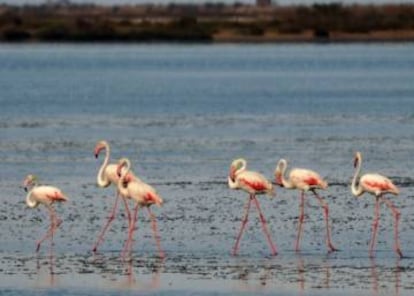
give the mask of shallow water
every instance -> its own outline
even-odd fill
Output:
[[[282,295],[333,293],[347,295],[351,290],[362,295],[368,291],[376,293],[408,294],[412,291],[413,259],[405,258],[397,262],[392,249],[392,215],[383,207],[377,247],[379,251],[375,262],[369,259],[367,252],[374,201],[368,196],[357,200],[350,195],[349,185],[353,172],[353,152],[360,149],[364,155],[363,171],[380,171],[391,177],[401,189],[401,196],[393,200],[401,210],[401,240],[403,251],[410,258],[414,241],[412,155],[414,144],[414,49],[413,44],[369,45],[228,45],[200,46],[158,45],[1,45],[0,50],[0,163],[0,202],[0,235],[2,239],[0,258],[1,288],[11,293],[70,294],[117,293],[118,289],[160,294],[269,293],[277,292]],[[275,199],[259,198],[279,253],[276,258],[271,258],[254,210],[241,244],[240,257],[234,258],[229,255],[240,223],[246,193],[228,190],[226,178],[231,160],[241,156],[247,158],[249,168],[260,171],[271,179],[277,159],[285,157],[291,165],[316,169],[330,184],[329,190],[321,193],[330,204],[333,240],[342,252],[326,256],[323,215],[315,199],[308,197],[301,257],[291,252],[296,233],[299,193],[278,188]],[[118,260],[126,234],[125,216],[121,210],[102,245],[97,263],[91,258],[90,249],[114,201],[114,188],[100,189],[95,186],[96,174],[102,160],[93,158],[94,144],[101,139],[107,139],[112,145],[112,160],[128,155],[137,174],[154,186],[165,200],[163,208],[153,208],[158,218],[163,247],[168,255],[164,263],[157,265],[155,257],[157,253],[146,212],[140,214],[134,247],[133,276],[126,275],[127,266]],[[21,183],[27,173],[36,173],[42,182],[60,187],[70,198],[70,202],[56,207],[64,222],[55,237],[54,264],[50,263],[48,244],[43,245],[39,260],[34,252],[35,240],[47,229],[48,217],[43,208],[32,210],[26,208]],[[158,278],[158,287],[150,289],[154,278]]]

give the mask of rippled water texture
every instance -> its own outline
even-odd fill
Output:
[[[413,289],[414,265],[413,171],[414,123],[414,46],[410,43],[385,45],[218,45],[206,46],[154,45],[2,45],[0,49],[0,200],[2,204],[0,211],[0,289],[11,294],[44,295],[78,294],[111,295],[120,292],[177,295],[196,293],[207,294],[255,293],[288,295],[351,294],[410,295]],[[279,250],[279,256],[270,259],[257,214],[253,209],[238,257],[229,256],[240,223],[247,194],[228,189],[226,179],[230,163],[235,157],[246,157],[249,167],[272,178],[276,162],[281,157],[288,159],[290,165],[315,169],[329,182],[330,186],[323,194],[330,205],[333,240],[341,252],[327,256],[324,240],[324,223],[321,209],[313,198],[308,197],[301,255],[293,252],[298,217],[299,193],[279,188],[275,199],[259,198],[273,238]],[[127,230],[124,211],[120,211],[97,256],[91,254],[92,245],[114,202],[115,188],[99,189],[96,185],[96,174],[102,161],[93,157],[95,142],[107,139],[112,145],[112,161],[124,156],[130,158],[138,175],[156,188],[165,201],[163,208],[154,208],[167,258],[159,261],[146,212],[140,214],[134,244],[134,260],[131,265],[120,263],[119,256]],[[386,208],[382,208],[376,260],[369,259],[367,251],[375,200],[369,195],[357,200],[350,194],[349,186],[353,171],[353,154],[357,149],[364,153],[363,172],[377,171],[389,176],[401,189],[400,197],[392,199],[401,211],[401,240],[403,252],[409,258],[397,259],[393,251],[392,216]],[[26,208],[22,180],[29,173],[37,173],[42,183],[59,186],[70,198],[70,202],[55,207],[64,221],[55,238],[54,257],[50,258],[47,243],[38,257],[35,253],[35,240],[48,228],[48,215],[42,207],[34,210]]]

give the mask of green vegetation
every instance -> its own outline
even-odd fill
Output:
[[[22,6],[0,5],[0,42],[47,41],[89,42],[93,41],[112,42],[140,42],[163,41],[199,42],[220,41],[302,41],[325,40],[414,40],[414,4],[355,5],[344,5],[339,3],[290,6],[272,6],[262,7],[238,4],[231,5],[206,3],[202,5],[171,4],[167,5],[133,5],[113,6],[77,5],[67,2],[56,5],[30,5]]]

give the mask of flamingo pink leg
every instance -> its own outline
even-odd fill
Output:
[[[299,245],[302,232],[302,228],[304,220],[305,215],[304,214],[304,204],[305,202],[304,191],[301,192],[300,209],[299,219],[298,232],[295,247],[295,251],[298,252],[299,250]]]
[[[93,253],[97,251],[97,247],[102,243],[103,239],[104,236],[109,226],[114,219],[117,208],[118,202],[120,197],[118,192],[117,191],[116,199],[115,203],[111,211],[107,221],[105,225],[102,229],[99,235],[97,240],[92,249]],[[129,213],[129,210],[128,211]]]
[[[134,215],[129,227],[128,232],[128,237],[126,241],[122,253],[121,251],[121,256],[124,258],[127,253],[130,254],[131,252],[132,247],[133,233],[135,229],[136,222],[138,217],[139,204],[136,204],[134,211]]]
[[[156,242],[157,247],[159,252],[160,258],[164,258],[165,256],[164,252],[162,250],[160,240],[160,236],[157,227],[157,223],[155,215],[154,215],[149,207],[147,207],[147,210],[150,217],[151,218],[153,235]]]
[[[399,210],[394,206],[392,202],[387,199],[383,198],[382,197],[383,202],[389,207],[393,215],[395,220],[394,223],[394,248],[395,252],[400,256],[398,257],[403,257],[403,256],[400,245],[399,238],[399,232],[398,228],[400,216],[401,215]]]
[[[326,241],[327,247],[329,252],[333,252],[339,250],[334,247],[332,242],[331,237],[329,222],[329,208],[327,203],[317,194],[315,190],[313,190],[313,192],[315,196],[318,200],[320,202],[321,206],[324,210],[324,215],[326,227]]]
[[[371,258],[373,257],[373,253],[376,240],[376,237],[378,229],[380,216],[380,201],[381,203],[380,197],[377,197],[376,200],[375,208],[374,213],[374,217],[372,225],[372,233],[370,242],[369,253]]]
[[[49,228],[46,233],[37,243],[36,252],[39,252],[42,241],[43,242],[50,237],[51,239],[51,248],[53,244],[53,235],[55,231],[60,225],[62,222],[62,220],[58,219],[52,207],[50,205],[48,208],[50,215],[50,219],[51,223]],[[51,251],[52,253],[52,248]]]
[[[277,254],[276,246],[273,243],[271,239],[270,234],[267,228],[267,223],[261,210],[259,203],[257,199],[253,194],[252,197],[259,212],[260,219],[262,224],[262,227],[269,244],[273,256],[276,256]]]
[[[250,196],[245,206],[245,212],[243,217],[242,222],[241,228],[236,239],[232,254],[233,256],[237,255],[239,246],[239,244],[242,234],[247,223],[252,199],[252,196]]]

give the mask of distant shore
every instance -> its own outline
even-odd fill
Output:
[[[399,42],[414,41],[414,4],[348,5],[338,3],[305,5],[280,6],[275,5],[263,6],[236,4],[231,5],[208,3],[204,4],[134,5],[108,6],[85,4],[72,4],[64,2],[61,4],[13,6],[14,5],[0,5],[0,42],[208,42],[219,43],[226,42],[249,43],[306,42]]]

